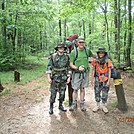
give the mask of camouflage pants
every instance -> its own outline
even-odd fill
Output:
[[[95,83],[94,86],[95,84],[94,88],[95,94],[95,98],[96,102],[100,102],[102,99],[102,103],[107,103],[109,88],[110,87],[106,87],[106,85],[107,81],[103,82],[100,82],[98,78],[95,79]]]
[[[50,88],[51,95],[50,96],[50,103],[54,103],[56,98],[57,92],[59,92],[59,101],[62,102],[63,102],[65,98],[66,84],[67,86],[66,81],[61,83],[55,82],[53,79],[53,81]]]

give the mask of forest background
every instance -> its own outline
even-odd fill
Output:
[[[86,45],[94,52],[96,52],[99,46],[104,46],[107,50],[114,61],[117,67],[124,66],[130,69],[134,61],[134,39],[132,38],[134,25],[134,10],[133,6],[134,4],[132,0],[115,0],[111,1],[107,0],[71,0],[11,0],[1,0],[0,19],[0,71],[10,71],[21,68],[28,69],[35,61],[35,55],[39,59],[40,57],[47,56],[53,51],[58,42],[64,42],[69,35],[73,34],[77,34],[85,37],[86,41]],[[41,63],[40,61],[37,63]]]

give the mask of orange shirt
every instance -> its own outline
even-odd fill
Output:
[[[108,59],[108,64],[105,63],[103,69],[100,65],[100,63],[99,65],[97,61],[96,63],[96,59],[94,59],[91,64],[95,67],[96,70],[95,71],[100,75],[99,78],[100,81],[104,81],[108,80],[108,76],[103,76],[102,78],[102,74],[108,73],[108,69],[112,67],[112,63],[110,59]]]

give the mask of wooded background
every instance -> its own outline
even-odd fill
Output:
[[[74,0],[1,0],[0,19],[0,71],[6,71],[10,70],[15,69],[19,66],[25,63],[26,57],[30,55],[39,55],[37,56],[49,55],[58,42],[64,42],[68,36],[72,34],[76,34],[84,36],[86,40],[86,45],[90,47],[93,52],[96,52],[99,46],[103,46],[106,47],[112,58],[116,63],[117,66],[124,65],[127,67],[131,67],[134,60],[134,40],[132,37],[134,30],[134,8],[132,8],[134,4],[132,0]]]

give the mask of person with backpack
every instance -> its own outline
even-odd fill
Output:
[[[72,93],[73,99],[73,101],[71,106],[69,110],[70,111],[74,111],[77,106],[77,103],[78,91],[80,88],[80,107],[81,111],[86,111],[85,104],[84,105],[85,97],[85,88],[87,88],[89,83],[89,71],[88,64],[89,66],[88,57],[89,57],[93,56],[92,52],[85,46],[85,41],[83,37],[79,36],[78,39],[78,47],[76,47],[71,51],[70,58],[70,67],[72,70],[72,78],[71,82],[73,90],[73,95]]]
[[[50,100],[50,105],[49,114],[53,114],[53,105],[55,102],[56,96],[58,91],[59,93],[59,107],[58,107],[61,111],[65,112],[67,111],[63,106],[63,102],[65,98],[65,94],[67,83],[71,82],[70,81],[70,77],[69,64],[69,56],[65,53],[64,52],[67,48],[63,43],[59,43],[55,48],[56,51],[57,52],[51,55],[48,63],[46,72],[48,80],[48,81],[51,85],[50,86],[50,93],[51,91]]]
[[[97,54],[97,58],[93,60],[91,64],[92,64],[93,68],[92,79],[91,83],[93,86],[93,79],[94,81],[94,88],[96,104],[94,108],[93,107],[93,112],[97,112],[100,108],[100,103],[102,99],[102,109],[104,113],[108,113],[108,108],[106,107],[108,96],[109,89],[110,85],[111,71],[112,66],[112,62],[108,57],[108,55],[104,47],[99,47],[101,48],[98,48]],[[102,97],[101,95],[102,92]]]

